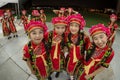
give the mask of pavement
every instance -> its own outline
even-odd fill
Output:
[[[24,45],[24,44],[28,42],[28,38],[24,31],[22,24],[20,27],[15,21],[15,24],[18,31],[18,36],[20,37],[16,38],[13,38],[9,40],[5,37],[2,36],[1,23],[0,24],[0,80],[37,80],[35,76],[36,75],[31,74],[31,73],[27,65],[26,66],[26,62],[22,60],[22,56],[23,54],[22,49]],[[110,62],[110,67],[106,69],[99,74],[97,75],[96,76],[94,80],[120,80],[120,69],[119,71],[120,65],[120,43],[119,45],[120,41],[120,30],[118,30],[116,36],[114,44],[113,43],[113,48],[115,52],[115,55],[111,63]],[[55,73],[52,74],[51,77],[52,75],[52,80],[67,80],[69,77],[64,70],[60,75],[59,78],[55,78]],[[47,23],[49,30],[52,30],[53,28],[51,23]],[[85,28],[85,31],[88,32],[88,28]]]

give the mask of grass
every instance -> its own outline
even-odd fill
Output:
[[[100,13],[96,13],[84,11],[79,11],[80,14],[83,15],[84,19],[85,18],[86,23],[86,27],[91,27],[93,25],[100,23],[102,23],[107,26],[109,21],[111,21],[109,19],[109,15],[107,14]],[[51,22],[51,19],[56,16],[58,16],[51,11],[54,9],[49,8],[51,9],[45,9],[45,11],[47,18],[47,22]],[[118,20],[117,23],[120,27],[120,20]]]

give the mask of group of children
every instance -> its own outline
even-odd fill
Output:
[[[7,36],[8,39],[12,38],[12,34],[13,36],[14,37],[18,37],[17,32],[16,26],[15,26],[14,22],[14,18],[10,9],[6,9],[8,10],[0,10],[0,21],[2,24],[2,26],[3,36]]]
[[[73,14],[66,16],[68,17],[61,15],[63,16],[58,15],[57,17],[52,18],[52,23],[54,28],[52,31],[48,31],[47,28],[46,24],[37,18],[33,19],[27,24],[26,28],[28,35],[28,36],[31,40],[24,46],[23,51],[24,51],[23,58],[27,63],[32,73],[35,74],[38,79],[39,80],[44,80],[48,78],[48,80],[52,80],[51,75],[54,72],[56,72],[55,77],[57,78],[59,75],[61,71],[66,71],[70,77],[69,80],[93,80],[95,76],[96,75],[100,72],[106,68],[108,68],[110,63],[113,58],[114,54],[114,52],[112,48],[112,43],[113,43],[117,27],[118,27],[115,23],[116,19],[117,21],[117,16],[113,14],[110,17],[110,21],[111,19],[110,25],[107,27],[103,24],[100,23],[92,26],[89,30],[90,38],[91,36],[92,42],[90,39],[88,35],[84,30],[85,25],[86,23],[83,17],[80,13],[75,13]],[[62,7],[59,11],[64,10]]]
[[[111,15],[110,18],[111,21],[107,27],[103,24],[100,23],[92,26],[89,30],[90,37],[84,30],[84,26],[85,28],[86,23],[82,15],[76,11],[71,8],[66,9],[64,8],[60,8],[60,10],[52,10],[59,15],[57,17],[53,17],[51,22],[52,22],[54,28],[52,31],[48,31],[48,28],[45,22],[46,21],[46,17],[43,10],[37,11],[39,10],[33,10],[32,13],[32,18],[30,21],[26,16],[26,12],[24,9],[22,12],[21,22],[23,23],[24,27],[24,29],[28,35],[29,39],[31,40],[27,43],[26,43],[23,49],[24,55],[23,53],[23,58],[27,63],[27,64],[30,69],[32,74],[36,75],[37,79],[40,80],[46,80],[44,79],[52,80],[51,75],[54,72],[56,72],[55,77],[58,78],[61,71],[66,71],[70,77],[69,80],[93,80],[95,76],[96,75],[100,72],[106,68],[108,68],[111,61],[113,59],[114,53],[112,46],[116,32],[116,31],[118,27],[116,23],[114,22],[117,20],[117,16],[114,14]],[[8,31],[3,33],[6,35],[10,34],[7,32],[9,32],[6,28],[7,25],[8,24],[2,22],[6,19],[6,15],[1,21],[4,26],[3,27],[4,31],[7,31]],[[12,23],[9,24],[13,27],[9,27],[12,31],[11,32],[15,33],[16,29],[14,28],[12,20],[9,21],[9,19],[7,20]],[[66,15],[64,15],[64,11],[65,12],[69,13]],[[89,39],[91,38],[92,40]]]

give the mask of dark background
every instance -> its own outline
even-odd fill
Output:
[[[48,6],[46,7],[74,7],[89,8],[95,8],[99,9],[104,8],[109,8],[116,9],[118,0],[32,0],[32,6],[37,6],[44,7]]]

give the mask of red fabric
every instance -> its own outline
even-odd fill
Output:
[[[58,50],[56,51],[58,51],[57,55],[57,59],[53,59],[54,54],[55,50],[55,45],[52,45],[50,52],[50,57],[52,62],[52,66],[53,70],[58,71],[60,70],[60,57],[61,53],[60,42],[58,45]],[[57,37],[57,34],[54,30],[53,33],[53,35],[52,40],[56,35]]]
[[[73,64],[73,47],[70,48],[69,56],[69,60],[67,64],[67,72],[73,74],[74,71],[76,67],[77,63],[78,62],[74,62]],[[78,60],[82,60],[82,56],[80,50],[80,46],[77,46],[76,49],[76,56]]]
[[[35,45],[32,41],[32,45],[34,52],[34,53],[36,56],[41,55],[43,55],[43,59],[41,56],[40,56],[36,58],[34,63],[41,77],[45,78],[46,76],[47,78],[47,70],[43,60],[44,57],[44,61],[46,58],[45,47],[43,43],[38,44],[40,45]],[[24,51],[23,57],[26,59],[27,57],[29,59],[31,55],[30,54],[28,51],[28,45],[26,44],[23,49]]]
[[[27,16],[23,15],[22,15],[21,19],[23,22],[25,32],[27,29],[27,24],[28,24],[27,20],[28,20]]]
[[[88,74],[94,73],[93,72],[101,67],[100,64],[98,67],[97,64],[101,61],[96,61],[94,65],[92,66],[91,67]],[[100,55],[93,59],[102,59],[105,54],[105,53],[108,49],[108,47],[106,47],[105,46],[104,51],[103,50],[101,54],[100,52]],[[113,58],[114,54],[113,50],[110,55],[106,60],[105,63],[107,63],[109,66],[109,64]],[[79,78],[79,80],[87,80],[85,78],[86,74],[84,71],[83,73]],[[88,65],[89,65],[92,60],[91,58],[89,61],[85,62],[86,67]]]
[[[15,18],[12,17],[8,18],[9,26],[9,27],[12,33],[16,33],[17,31],[13,21],[14,19]]]
[[[2,24],[3,35],[6,36],[10,35],[10,29],[8,27],[7,22],[7,18],[6,20],[5,18],[1,20]]]

